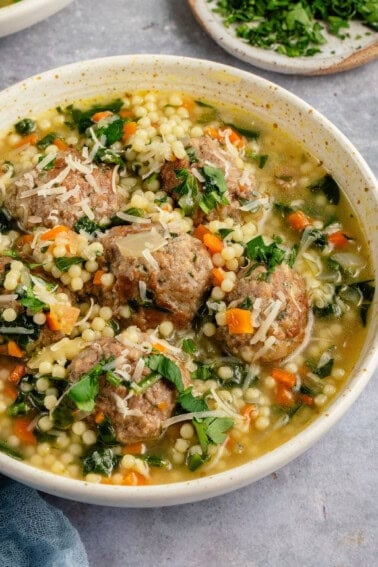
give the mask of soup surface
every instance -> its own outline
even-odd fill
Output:
[[[343,386],[361,350],[373,294],[366,242],[353,212],[335,181],[318,161],[277,127],[237,109],[191,98],[183,93],[138,92],[124,94],[115,100],[79,101],[37,117],[25,117],[0,139],[0,183],[2,206],[0,213],[0,450],[32,465],[67,477],[111,484],[138,485],[181,481],[219,472],[255,458],[291,438],[315,418]]]
[[[0,0],[0,8],[17,3],[21,1],[22,0]]]

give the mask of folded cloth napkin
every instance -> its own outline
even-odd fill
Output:
[[[60,510],[56,509],[41,498],[36,491],[4,477],[0,477],[0,567],[88,567],[88,561],[86,553],[77,531],[70,523]]]

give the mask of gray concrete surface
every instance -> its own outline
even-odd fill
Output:
[[[48,497],[49,501],[63,510],[80,532],[93,567],[144,567],[158,564],[162,567],[240,567],[372,567],[378,564],[377,447],[377,404],[378,386],[376,373],[363,394],[341,421],[326,436],[304,455],[274,474],[248,487],[221,497],[195,504],[149,510],[139,510],[102,508]],[[372,168],[377,172],[377,122],[378,62],[339,75],[317,78],[286,76],[262,71],[237,60],[223,51],[196,24],[185,0],[75,0],[69,7],[55,16],[25,31],[0,40],[0,88],[47,69],[78,60],[123,53],[159,53],[185,55],[218,61],[257,73],[285,87],[310,103],[335,123],[360,151]]]

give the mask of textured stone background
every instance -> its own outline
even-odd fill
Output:
[[[377,381],[373,378],[359,399],[339,423],[319,442],[305,454],[276,473],[248,487],[218,498],[190,505],[149,510],[102,508],[51,497],[47,498],[63,510],[78,529],[85,544],[93,567],[142,567],[158,564],[162,567],[234,567],[245,566],[259,567],[372,567],[378,564],[377,449]],[[25,31],[0,40],[0,88],[47,69],[75,61],[109,55],[135,53],[164,53],[211,59],[254,72],[279,84],[303,98],[335,123],[360,151],[371,167],[377,171],[377,124],[378,62],[339,75],[317,78],[287,76],[261,71],[230,56],[205,35],[194,20],[185,0],[75,0],[71,5],[55,16]]]

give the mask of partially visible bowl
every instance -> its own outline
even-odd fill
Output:
[[[147,89],[166,90],[181,90],[197,97],[231,104],[237,102],[239,106],[281,127],[322,161],[325,167],[344,189],[354,208],[369,244],[376,280],[378,273],[378,256],[372,252],[378,248],[378,187],[372,172],[357,151],[339,130],[305,102],[280,87],[250,73],[208,61],[162,55],[136,55],[115,57],[77,63],[47,72],[19,83],[0,93],[0,132],[5,131],[20,119],[60,105],[64,106],[78,100]],[[76,500],[112,506],[145,507],[177,504],[195,501],[228,492],[253,482],[281,467],[305,451],[334,425],[363,391],[378,362],[378,307],[376,298],[371,310],[370,323],[365,344],[353,371],[343,390],[329,407],[303,431],[281,446],[248,463],[218,474],[185,482],[162,485],[133,487],[96,484],[66,478],[42,471],[0,453],[0,471],[24,483],[49,493]]]
[[[73,0],[20,0],[22,1],[10,5],[0,9],[0,38],[19,31],[35,24],[49,17],[69,4]]]

